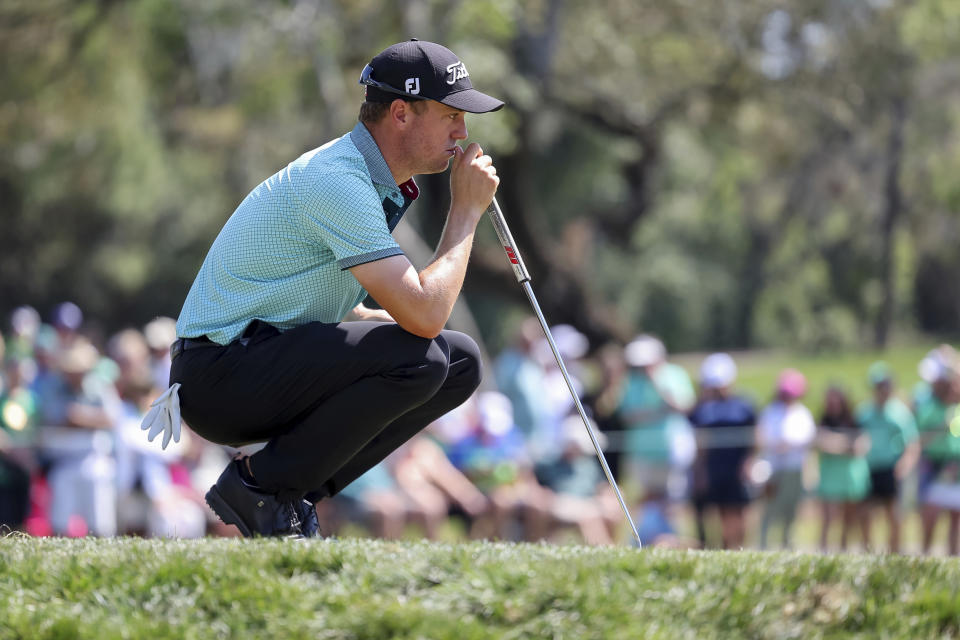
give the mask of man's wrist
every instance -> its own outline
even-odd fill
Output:
[[[448,216],[449,219],[458,220],[469,220],[475,226],[485,211],[483,207],[467,205],[455,202],[451,204]]]

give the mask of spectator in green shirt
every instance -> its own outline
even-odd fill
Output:
[[[870,446],[869,438],[856,423],[848,396],[841,388],[833,386],[828,389],[814,444],[817,450],[819,469],[819,483],[818,492],[822,506],[822,525],[820,545],[825,552],[828,547],[828,538],[831,522],[839,518],[841,522],[840,549],[846,550],[849,531],[854,527],[859,504],[868,494],[870,487],[870,470],[865,456]]]
[[[689,376],[681,366],[668,362],[666,350],[662,342],[654,336],[641,335],[626,346],[624,354],[629,368],[617,411],[627,430],[625,442],[625,464],[621,468],[642,486],[645,501],[685,498],[687,486],[686,473],[695,455],[695,442],[690,424],[686,415],[695,402],[695,392]]]
[[[869,546],[872,509],[878,505],[883,507],[890,531],[889,551],[899,553],[901,520],[897,505],[900,483],[915,466],[919,456],[920,449],[915,419],[909,408],[893,394],[894,380],[888,365],[883,362],[875,362],[869,369],[868,378],[873,390],[873,397],[858,407],[856,421],[870,438],[871,446],[866,457],[870,469],[871,491],[861,513],[861,524],[865,541]]]
[[[624,348],[624,356],[628,369],[617,411],[618,416],[626,427],[625,449],[621,471],[627,475],[629,483],[637,483],[642,491],[640,521],[640,536],[651,541],[663,535],[672,535],[674,530],[670,520],[671,504],[687,498],[689,468],[696,454],[696,445],[692,428],[686,416],[696,399],[691,379],[681,366],[668,362],[665,346],[657,337],[644,334],[637,337]]]
[[[931,392],[925,399],[918,403],[916,417],[922,450],[920,463],[919,500],[921,504],[921,519],[923,530],[923,549],[925,553],[929,552],[935,527],[942,507],[930,498],[930,490],[937,483],[952,485],[957,483],[957,468],[960,461],[960,437],[951,432],[950,423],[956,412],[957,404],[960,399],[960,384],[955,369],[947,363],[942,363],[931,385]],[[948,509],[949,517],[948,547],[952,556],[958,554],[958,535],[960,531],[960,511]]]

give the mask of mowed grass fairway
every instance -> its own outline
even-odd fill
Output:
[[[818,556],[798,553],[690,551],[482,543],[446,544],[360,540],[302,542],[225,540],[175,541],[72,539],[31,539],[13,536],[0,539],[0,638],[346,638],[369,639],[402,638],[624,638],[914,638],[957,637],[960,623],[960,563],[954,559],[859,555]]]

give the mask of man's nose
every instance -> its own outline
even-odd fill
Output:
[[[465,122],[461,122],[459,126],[455,129],[452,135],[453,139],[458,140],[462,140],[467,139],[468,135],[467,127]]]

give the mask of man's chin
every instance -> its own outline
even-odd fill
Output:
[[[431,167],[422,169],[418,174],[419,175],[436,174],[445,172],[449,167],[452,156],[451,157],[438,161]]]

